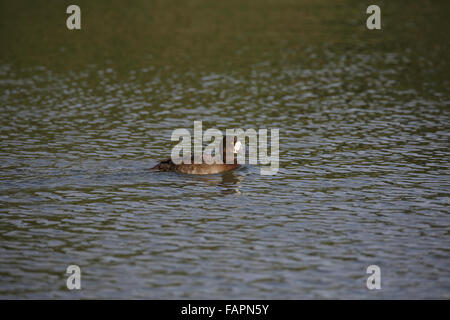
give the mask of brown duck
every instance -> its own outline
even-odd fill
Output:
[[[237,137],[234,137],[233,144],[227,148],[226,137],[224,137],[221,143],[223,152],[222,157],[224,163],[216,163],[215,159],[213,159],[212,164],[205,163],[205,154],[203,157],[203,163],[197,164],[194,163],[194,155],[191,159],[191,164],[176,164],[170,159],[164,160],[160,162],[154,167],[149,170],[156,171],[173,171],[188,174],[196,174],[200,175],[213,174],[224,172],[236,169],[240,167],[235,156],[239,150],[241,146],[241,142],[237,140]],[[234,162],[230,164],[225,163],[226,157],[228,153],[232,153],[234,158]]]

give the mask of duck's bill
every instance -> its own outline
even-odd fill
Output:
[[[234,152],[235,154],[238,153],[238,152],[241,148],[242,145],[240,141],[237,141],[234,146]]]

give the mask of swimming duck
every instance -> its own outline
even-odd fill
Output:
[[[212,164],[205,163],[205,159],[206,155],[203,155],[203,163],[199,164],[194,164],[194,155],[191,159],[191,164],[175,164],[171,159],[167,159],[159,162],[156,166],[153,167],[149,170],[156,171],[173,171],[188,174],[196,174],[200,175],[213,174],[224,172],[236,169],[240,167],[235,156],[241,147],[241,142],[237,140],[237,137],[234,137],[233,144],[227,148],[226,137],[224,137],[221,143],[223,152],[222,157],[224,163],[215,163],[212,160]],[[226,159],[226,155],[230,152],[233,153],[234,162],[230,164],[225,163]]]

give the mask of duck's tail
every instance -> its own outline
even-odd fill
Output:
[[[170,171],[172,170],[174,165],[171,159],[167,159],[162,161],[155,166],[149,169],[151,171]]]

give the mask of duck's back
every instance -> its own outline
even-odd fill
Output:
[[[189,174],[212,174],[219,173],[236,169],[241,166],[237,163],[229,164],[208,164],[204,163],[200,164],[174,164],[171,159],[161,161],[158,165],[150,169],[156,171],[172,171]]]

